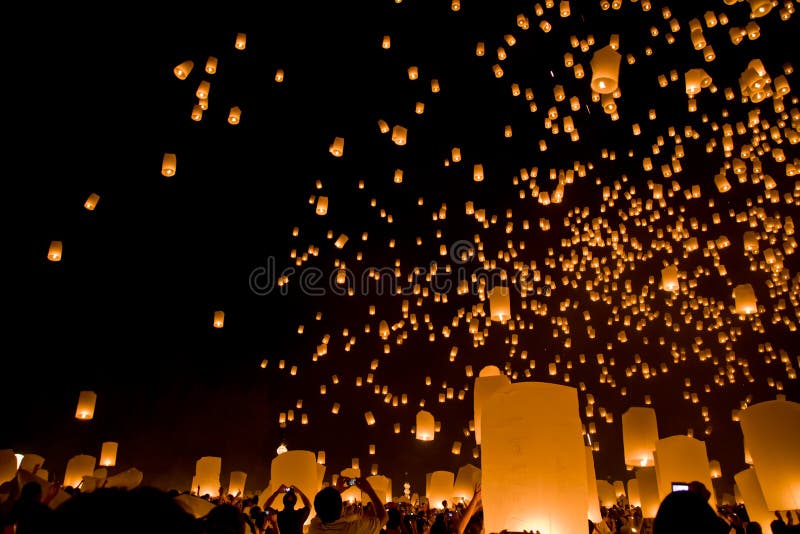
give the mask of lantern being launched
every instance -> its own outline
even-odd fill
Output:
[[[429,412],[425,410],[420,410],[416,415],[416,432],[415,430],[416,439],[422,441],[430,441],[434,439],[435,427],[435,420],[433,415]]]
[[[495,366],[487,366],[482,368],[474,384],[473,409],[473,419],[475,423],[475,437],[477,446],[481,444],[481,435],[482,409],[488,398],[497,390],[511,383],[509,378],[501,373],[499,368]]]
[[[497,389],[485,402],[483,408],[482,478],[481,489],[486,532],[515,531],[538,531],[544,534],[573,533],[586,531],[588,497],[586,457],[578,408],[577,388],[542,382],[518,382]],[[547,429],[548,439],[541,439],[541,429]]]
[[[100,465],[106,467],[111,467],[116,465],[116,460],[118,449],[118,442],[103,442],[101,449],[100,460]]]
[[[622,56],[611,45],[607,45],[594,53],[590,62],[592,72],[591,89],[600,94],[609,94],[613,93],[618,89],[619,71]]]

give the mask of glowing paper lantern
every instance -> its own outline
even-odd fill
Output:
[[[224,327],[224,311],[218,310],[214,312],[213,323],[213,327],[218,329]]]
[[[84,208],[92,212],[96,207],[99,201],[100,197],[97,193],[91,193],[87,199],[84,204]]]
[[[764,16],[770,12],[773,6],[773,5],[771,0],[748,0],[751,10],[751,18],[759,18]]]
[[[67,463],[63,484],[66,487],[78,488],[83,481],[83,476],[91,477],[94,473],[96,462],[96,458],[89,455],[78,455],[71,458]]]
[[[797,445],[800,441],[800,403],[779,399],[755,404],[740,412],[740,422],[745,442],[753,461],[768,509],[773,510],[789,510],[800,509],[800,449]]]
[[[374,416],[371,411],[368,411],[364,414],[367,425],[374,425],[376,421]]]
[[[641,499],[639,489],[639,484],[638,480],[634,478],[628,481],[627,489],[628,501],[629,505],[635,507],[641,507]]]
[[[487,366],[482,368],[474,384],[473,407],[473,419],[475,423],[475,434],[476,444],[480,446],[482,433],[481,428],[482,414],[483,406],[489,397],[498,389],[510,384],[510,379],[506,376],[500,373],[500,369],[495,366]]]
[[[442,501],[447,501],[448,505],[451,503],[454,491],[454,484],[455,474],[449,471],[440,470],[430,473],[426,494],[431,508],[443,509]]]
[[[171,177],[175,175],[176,171],[176,154],[172,153],[164,153],[162,160],[161,172],[163,176],[167,177]]]
[[[36,475],[39,475],[43,466],[45,459],[41,455],[30,453],[28,453],[23,456],[22,460],[19,465],[19,469],[27,471],[32,473],[35,470],[37,465],[39,466],[39,470]],[[44,478],[46,479],[46,474]]]
[[[96,403],[97,395],[94,391],[80,391],[79,397],[75,415],[76,419],[89,420],[93,418]]]
[[[584,446],[585,453],[587,486],[588,518],[596,523],[602,520],[602,516],[600,510],[600,499],[598,493],[598,488],[596,482],[596,471],[594,461],[593,451],[591,446]]]
[[[395,125],[392,129],[391,139],[396,145],[401,146],[405,145],[407,142],[407,129],[404,127],[399,125]]]
[[[769,526],[771,521],[775,519],[774,511],[768,506],[764,496],[764,489],[759,479],[759,473],[756,468],[750,467],[734,475],[735,485],[740,495],[740,502],[744,504],[746,508],[751,521],[759,522],[764,527],[764,532],[770,532]]]
[[[484,172],[483,165],[481,164],[475,164],[473,168],[473,180],[476,182],[480,182],[484,180]]]
[[[237,33],[234,46],[237,50],[244,50],[246,47],[246,34],[244,33]]]
[[[174,67],[173,72],[176,77],[181,80],[185,80],[194,67],[194,62],[190,60],[187,60]]]
[[[490,307],[490,311],[492,320],[502,322],[506,321],[511,316],[510,303],[510,289],[507,287],[498,285],[488,291],[488,296]]]
[[[230,475],[229,483],[227,493],[229,495],[238,496],[244,494],[245,484],[247,476],[247,473],[240,471],[232,471]]]
[[[118,442],[103,442],[101,449],[100,460],[100,465],[107,467],[115,466],[118,449]]]
[[[378,496],[383,502],[387,503],[392,500],[392,492],[391,479],[383,475],[379,475],[375,474],[367,477],[367,480]]]
[[[623,413],[622,419],[623,442],[625,465],[636,467],[645,467],[654,465],[654,455],[655,445],[659,438],[655,410],[651,408],[641,407],[631,407]]]
[[[685,435],[676,435],[657,440],[654,455],[659,497],[662,501],[672,490],[671,482],[683,482],[698,481],[703,483],[713,495],[714,491],[708,468],[708,459],[705,442]]]
[[[453,488],[453,497],[458,500],[462,500],[469,501],[474,494],[475,489],[481,480],[481,470],[472,464],[466,464],[457,471]]]
[[[658,510],[661,500],[659,494],[659,489],[655,467],[641,468],[636,470],[636,480],[638,484],[642,512],[643,518],[654,518]]]
[[[326,215],[328,208],[328,197],[324,196],[318,196],[315,211],[316,215]]]
[[[751,284],[747,283],[738,285],[733,289],[733,296],[735,304],[735,311],[739,314],[752,314],[758,312],[755,293]]]
[[[241,117],[241,109],[237,106],[235,106],[230,109],[229,114],[227,120],[229,124],[235,125],[240,123]]]
[[[217,70],[218,62],[218,58],[210,55],[207,59],[205,67],[205,72],[209,74],[215,74]]]
[[[195,477],[195,486],[191,489],[199,496],[209,495],[213,497],[219,496],[220,483],[221,461],[221,457],[206,456],[196,460]]]
[[[503,386],[487,398],[483,407],[482,480],[481,484],[485,532],[513,531],[539,531],[544,534],[585,532],[588,496],[586,462],[576,388],[541,382],[521,382]],[[539,439],[544,428],[548,431],[548,439]]]
[[[416,415],[416,432],[415,430],[416,439],[422,441],[429,441],[433,440],[435,432],[435,420],[433,415],[429,412],[425,410],[419,410]]]
[[[722,477],[722,474],[720,462],[716,460],[709,460],[709,474],[712,479],[717,479]]]
[[[594,53],[590,62],[592,72],[591,89],[600,94],[612,94],[618,89],[619,69],[622,55],[613,49],[612,45],[607,45]]]
[[[56,262],[61,261],[63,250],[63,245],[62,241],[51,241],[48,251],[47,257],[49,261]]]
[[[336,137],[332,143],[329,148],[329,152],[335,157],[340,157],[343,155],[344,145],[344,138],[340,137]]]
[[[270,483],[274,487],[284,484],[288,486],[294,485],[307,495],[312,497],[321,487],[322,477],[319,476],[319,469],[325,470],[325,466],[318,463],[314,452],[303,450],[292,450],[272,458],[270,469]],[[313,508],[306,525],[314,515]],[[274,502],[282,508],[282,503]]]
[[[617,501],[614,488],[612,484],[605,480],[595,480],[598,498],[601,505],[607,508],[614,506]]]
[[[674,265],[669,265],[663,268],[661,271],[662,286],[665,291],[677,291],[679,288],[678,269],[676,265],[672,264]]]

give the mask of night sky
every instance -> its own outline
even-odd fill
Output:
[[[625,481],[621,413],[652,398],[661,437],[692,432],[722,464],[721,490],[731,491],[734,474],[746,467],[740,430],[730,411],[782,394],[800,401],[797,379],[800,292],[793,225],[800,222],[800,189],[789,165],[800,167],[796,92],[798,59],[796,2],[780,2],[764,17],[750,19],[750,4],[714,2],[622,2],[620,10],[573,0],[569,17],[559,17],[559,2],[537,15],[534,2],[464,1],[456,12],[448,1],[382,1],[173,9],[139,6],[128,12],[84,12],[71,6],[10,16],[5,69],[6,224],[2,380],[5,401],[0,447],[44,455],[51,476],[62,479],[67,459],[76,454],[99,455],[102,441],[119,441],[117,470],[139,467],[148,484],[186,489],[200,456],[222,456],[222,483],[233,469],[248,472],[247,490],[264,489],[276,446],[327,452],[328,478],[358,458],[365,473],[375,462],[400,493],[405,480],[422,494],[426,472],[474,463],[475,433],[463,432],[472,416],[473,380],[464,371],[495,364],[516,380],[538,380],[587,386],[579,395],[583,422],[597,425],[597,478]],[[540,273],[522,296],[518,284],[511,288],[512,323],[491,322],[478,344],[463,313],[490,308],[472,276],[504,269],[512,281],[523,264]],[[616,120],[592,99],[590,58],[618,34],[620,67]],[[738,79],[753,59],[760,59],[773,83],[782,74],[791,88],[777,112],[775,98],[743,102]],[[410,433],[421,398],[443,427],[434,441],[422,444]],[[754,287],[760,312],[743,317],[733,312],[733,287],[746,282]],[[690,113],[683,75],[700,67],[714,80],[696,96],[697,110]],[[99,395],[93,421],[73,418],[79,392],[87,388]],[[691,45],[690,21],[696,17],[717,58],[709,62]],[[737,157],[748,167],[744,181],[727,169],[731,191],[720,193],[713,178]],[[210,81],[209,105],[199,122],[190,119],[198,83]],[[662,267],[676,262],[683,287],[674,294],[660,287]],[[371,270],[399,273],[397,295],[362,276]],[[729,30],[755,21],[761,36],[733,45]],[[397,146],[377,121],[408,128],[407,145]],[[160,173],[163,154],[176,153],[178,171],[169,179]],[[343,265],[353,275],[352,296],[334,278]],[[568,51],[585,70],[580,80],[563,62]],[[47,261],[52,240],[63,241],[62,261]],[[746,231],[758,233],[759,251],[744,251]],[[172,68],[189,59],[195,67],[183,81]],[[315,215],[316,196],[328,196],[328,214]],[[733,153],[723,152],[725,125],[732,127]],[[570,115],[580,136],[573,142],[562,123]],[[328,153],[336,136],[345,139],[341,158]],[[596,399],[595,418],[584,417],[588,392]],[[239,125],[226,122],[233,105],[243,110]],[[467,202],[486,213],[486,225],[466,210]],[[203,72],[209,55],[219,59],[215,75]],[[281,429],[278,416],[290,409],[297,418]],[[101,197],[93,212],[82,207],[92,192]],[[395,327],[386,341],[379,337],[379,321]],[[562,190],[563,200],[545,205],[544,194]],[[211,326],[216,310],[225,311],[224,328]],[[709,28],[707,10],[728,21]],[[760,124],[747,129],[748,114],[758,109]],[[238,33],[247,34],[245,50],[233,47]],[[485,180],[473,180],[474,164],[483,165]],[[610,424],[596,414],[599,406],[614,414]],[[333,244],[341,233],[350,238],[341,250]],[[313,358],[327,334],[327,354]],[[595,44],[573,48],[570,36]],[[392,406],[391,399],[404,394],[409,404]],[[466,294],[456,291],[460,277],[468,281]],[[461,455],[450,454],[454,440],[462,443]],[[562,86],[567,99],[556,101],[556,85]],[[417,325],[401,311],[405,299]],[[438,402],[450,386],[455,399]]]

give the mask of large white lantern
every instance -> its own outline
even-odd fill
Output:
[[[453,497],[459,500],[469,501],[473,497],[475,489],[481,480],[481,470],[477,467],[471,464],[467,464],[459,468],[457,472],[454,484]]]
[[[539,382],[521,382],[502,386],[484,401],[482,417],[483,438],[482,447],[482,498],[484,513],[484,527],[486,532],[515,531],[539,531],[543,534],[569,534],[585,531],[587,524],[587,509],[588,495],[585,451],[578,407],[577,389],[561,385]]]
[[[659,494],[661,501],[672,491],[672,483],[698,481],[704,484],[709,491],[714,495],[714,491],[708,467],[708,458],[705,442],[685,435],[675,435],[657,441],[654,455]],[[711,500],[716,503],[716,496]]]
[[[415,435],[417,440],[424,441],[430,441],[434,439],[435,429],[435,420],[433,415],[429,412],[425,410],[420,410],[416,415],[416,424]]]
[[[276,488],[281,484],[288,486],[294,485],[313,500],[313,496],[320,490],[320,479],[318,475],[318,469],[326,467],[317,463],[315,453],[307,450],[290,450],[285,453],[276,456],[272,459],[270,467],[270,482],[272,487]],[[282,509],[282,501],[274,503],[276,509]],[[313,509],[306,523],[310,522],[310,518],[315,515]]]
[[[474,384],[473,408],[474,412],[475,436],[477,446],[481,444],[482,435],[481,426],[483,406],[488,398],[498,389],[510,384],[509,378],[501,373],[498,367],[492,365],[482,368]]]
[[[654,465],[653,451],[655,450],[655,443],[659,439],[655,409],[646,407],[631,407],[622,414],[623,443],[625,464],[630,467],[645,467]]]
[[[207,494],[213,497],[219,497],[221,464],[221,457],[206,456],[196,460],[195,479],[193,485],[192,492],[196,492],[197,496],[203,496]]]
[[[455,476],[453,472],[442,470],[438,470],[431,473],[428,480],[427,495],[429,503],[429,507],[439,509],[443,508],[442,502],[446,500],[448,508],[453,505],[454,484]]]

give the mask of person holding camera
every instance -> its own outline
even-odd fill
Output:
[[[378,534],[387,521],[387,512],[383,503],[367,480],[361,477],[348,478],[344,477],[338,477],[334,486],[325,487],[316,493],[314,500],[314,506],[316,513],[309,526],[308,534]],[[368,496],[371,503],[373,513],[360,515],[355,517],[342,517],[343,502],[340,494],[352,486],[355,486]]]
[[[303,534],[303,527],[310,514],[311,508],[311,503],[309,499],[297,486],[281,484],[278,488],[267,500],[264,504],[264,510],[275,517],[277,522],[278,528],[280,534]],[[279,511],[275,509],[271,506],[278,495],[283,495],[283,509]],[[303,507],[295,509],[298,498],[298,494],[303,502]]]

